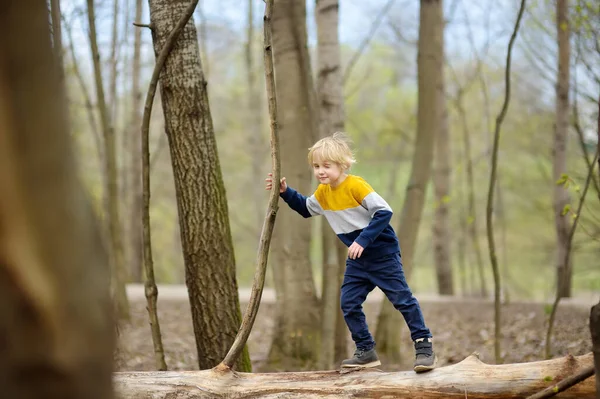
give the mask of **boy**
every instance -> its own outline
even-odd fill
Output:
[[[375,343],[368,329],[362,305],[368,295],[377,285],[392,303],[402,314],[410,330],[416,353],[414,371],[418,373],[433,370],[437,360],[432,348],[432,336],[425,324],[419,304],[408,286],[403,273],[398,238],[389,223],[392,216],[392,210],[385,200],[376,193],[366,181],[357,176],[345,173],[355,161],[345,134],[336,133],[320,140],[309,149],[308,160],[320,184],[313,195],[305,197],[288,186],[284,176],[280,182],[280,195],[291,208],[306,218],[323,214],[339,238],[349,248],[345,274],[341,290],[341,306],[345,320],[357,349],[353,357],[342,362],[342,367],[374,367],[381,364],[375,350]],[[266,190],[272,189],[272,173],[266,180]]]

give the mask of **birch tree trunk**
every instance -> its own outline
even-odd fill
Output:
[[[418,231],[421,219],[427,187],[431,173],[435,136],[440,130],[441,115],[438,95],[442,84],[441,75],[443,68],[443,9],[442,0],[420,0],[420,9],[419,40],[418,47],[418,117],[417,136],[409,181],[407,187],[398,230],[403,266],[406,278],[410,278]],[[400,314],[385,298],[377,322],[376,340],[380,352],[396,360],[400,352],[400,326],[402,322]]]
[[[319,306],[315,290],[309,256],[310,223],[284,205],[280,210],[273,235],[273,251],[272,261],[277,300],[277,313],[274,337],[269,353],[269,363],[283,369],[307,367],[314,367],[319,348]],[[305,194],[309,194],[311,187],[311,173],[306,161],[306,152],[316,134],[316,121],[311,91],[313,87],[307,45],[306,20],[306,6],[304,2],[289,0],[276,0],[273,11],[273,38],[278,106],[278,115],[282,173],[292,187]]]
[[[114,299],[118,318],[128,320],[130,316],[128,299],[125,291],[126,275],[120,220],[116,144],[114,126],[111,122],[111,118],[105,98],[101,66],[101,58],[97,42],[94,1],[87,0],[90,44],[93,61],[97,99],[104,139],[105,174],[107,190],[105,192],[107,209],[106,218],[108,222],[108,230],[110,246],[111,272],[112,272],[111,281]]]
[[[344,115],[343,92],[340,47],[338,31],[339,19],[339,0],[316,0],[316,13],[318,65],[317,92],[319,111],[319,125],[320,137],[328,136],[335,132],[344,130]],[[344,246],[323,218],[322,223],[323,271],[323,282],[321,306],[321,329],[320,369],[330,369],[334,367],[335,358],[336,336],[344,341],[338,344],[338,349],[346,343],[346,334],[336,334],[336,330],[340,325],[337,320],[344,319],[339,305],[340,295],[340,285],[339,276],[344,270],[347,251],[337,249],[338,245]],[[345,323],[340,326],[346,329]]]
[[[139,134],[142,121],[142,108],[140,82],[141,60],[141,28],[135,27],[132,69],[132,100],[129,130],[130,139],[128,140],[129,146],[128,150],[130,162],[129,185],[129,207],[130,211],[129,215],[129,241],[130,245],[129,258],[130,272],[131,280],[135,282],[142,282],[143,256],[142,231],[142,205],[143,201],[142,192],[142,164]],[[142,17],[142,0],[135,0],[135,21],[139,23]]]
[[[188,290],[200,370],[217,366],[225,356],[234,340],[241,321],[241,315],[235,269],[235,263],[224,183],[222,178],[207,91],[207,84],[202,71],[196,30],[193,19],[190,18],[164,65],[160,80],[161,96],[174,176],[186,280]],[[149,0],[155,55],[159,54],[168,36],[189,4],[187,1]],[[236,369],[247,371],[251,369],[247,348],[236,365]]]
[[[0,18],[0,35],[5,38],[0,47],[0,193],[0,332],[2,351],[0,358],[0,390],[2,397],[27,399],[42,398],[54,399],[65,398],[112,399],[112,363],[114,335],[109,287],[108,261],[90,199],[85,193],[78,177],[61,82],[52,50],[46,2],[27,0],[3,2]]]
[[[444,72],[443,64],[444,54],[444,28],[442,24],[441,40],[442,60],[438,86],[439,118],[439,129],[435,134],[435,165],[433,175],[433,179],[435,195],[435,205],[434,220],[432,226],[432,238],[434,250],[434,261],[437,279],[438,293],[442,295],[454,295],[454,289],[451,251],[452,243],[452,236],[450,232],[449,218],[451,175],[451,147],[446,100]]]
[[[562,175],[567,173],[567,135],[569,124],[569,90],[570,68],[570,32],[568,14],[568,0],[557,0],[556,10],[557,14],[558,68],[556,91],[556,100],[553,154],[553,182],[558,181]],[[570,265],[563,264],[566,258],[567,244],[570,228],[570,223],[568,217],[563,211],[565,207],[569,202],[569,194],[564,185],[554,183],[553,198],[554,204],[555,228],[557,236],[556,264],[557,280],[557,291],[561,297],[571,297],[571,281],[572,273]]]

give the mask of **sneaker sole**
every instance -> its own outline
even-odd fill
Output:
[[[343,368],[356,368],[360,367],[367,368],[375,367],[381,365],[380,359],[375,361],[363,364],[344,364],[340,366]]]
[[[432,365],[431,366],[419,365],[414,367],[414,371],[417,373],[421,373],[433,370],[435,367],[436,369],[437,361],[437,356],[436,356]]]

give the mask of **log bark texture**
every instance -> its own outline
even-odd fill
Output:
[[[172,398],[185,399],[225,397],[230,398],[386,398],[500,398],[509,399],[524,398],[590,366],[594,356],[590,353],[579,357],[569,356],[551,360],[527,363],[500,365],[488,365],[479,360],[475,353],[458,364],[443,367],[426,374],[416,374],[412,371],[392,372],[383,372],[373,369],[340,374],[336,371],[269,373],[252,373],[220,372],[212,370],[177,372],[128,372],[116,373],[114,381],[118,397],[130,399],[153,399]],[[581,383],[560,394],[556,398],[595,398],[594,378],[589,378]]]

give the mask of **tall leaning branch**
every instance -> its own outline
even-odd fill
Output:
[[[263,290],[270,243],[278,208],[279,190],[273,189],[270,193],[268,207],[262,229],[257,256],[257,264],[250,299],[239,331],[229,351],[222,362],[215,369],[225,371],[231,370],[243,350],[249,336],[258,311]],[[274,181],[278,182],[280,178],[280,167],[276,96],[274,72],[272,36],[272,28],[271,24],[274,0],[267,0],[264,15],[264,60],[266,84],[270,122],[272,171]]]
[[[144,265],[146,274],[145,285],[145,291],[153,341],[156,365],[159,370],[166,370],[167,366],[165,361],[159,322],[157,312],[157,306],[158,290],[155,282],[151,242],[150,217],[150,161],[149,138],[149,129],[153,102],[160,74],[165,62],[184,27],[192,16],[199,0],[192,0],[177,24],[171,32],[157,59],[150,82],[145,102],[141,131],[142,148],[143,206],[142,217],[143,231]]]
[[[505,96],[502,108],[496,120],[492,153],[491,170],[486,213],[487,230],[490,260],[492,267],[494,279],[495,324],[495,341],[494,346],[495,358],[496,364],[501,363],[501,352],[500,348],[501,328],[501,315],[500,302],[501,286],[498,263],[495,246],[493,224],[493,210],[495,187],[497,172],[497,164],[500,133],[501,126],[508,109],[510,98],[510,72],[512,56],[512,50],[514,45],[525,8],[526,0],[521,0],[519,11],[512,35],[509,42],[506,60],[505,79]]]

